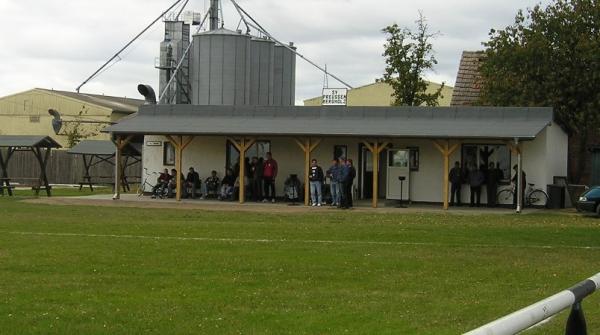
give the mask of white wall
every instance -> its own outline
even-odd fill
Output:
[[[535,140],[523,143],[523,167],[527,174],[527,180],[539,187],[545,189],[547,184],[552,183],[552,176],[566,176],[568,143],[566,135],[557,125],[553,124],[541,133]],[[443,158],[431,140],[399,139],[391,142],[394,148],[418,147],[420,158],[419,170],[410,173],[410,200],[420,202],[442,202],[442,187],[444,175],[449,171],[443,171]],[[210,175],[210,171],[217,170],[221,179],[224,174],[226,158],[226,137],[196,137],[183,153],[183,169],[185,174],[189,167],[194,167],[203,180]],[[283,195],[283,183],[290,174],[296,174],[303,180],[304,166],[304,154],[293,139],[280,137],[263,139],[270,140],[273,157],[278,161],[279,173],[276,182],[278,196]],[[334,145],[347,145],[347,157],[353,159],[358,172],[359,155],[358,150],[360,140],[357,138],[325,138],[312,154],[310,158],[316,158],[324,170],[328,168],[332,158]],[[144,146],[143,165],[151,172],[159,172],[172,166],[163,166],[163,146]],[[461,152],[462,144],[485,144],[504,143],[500,141],[473,141],[451,141],[451,145],[458,142],[459,146],[450,159],[450,168],[457,161],[461,161]],[[461,199],[466,203],[469,199],[469,185],[463,185]],[[164,136],[146,136],[145,141],[167,141]],[[511,165],[516,164],[518,158],[513,154],[511,158]],[[482,191],[482,204],[486,201],[485,186]],[[386,161],[381,161],[380,168],[387,168]],[[359,185],[357,176],[354,185]]]

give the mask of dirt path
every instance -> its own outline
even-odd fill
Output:
[[[28,199],[23,201],[28,203],[67,206],[73,205],[78,206],[89,206],[133,208],[157,208],[191,210],[223,211],[267,213],[307,213],[311,212],[332,213],[342,213],[349,212],[328,206],[320,207],[309,207],[301,205],[291,206],[286,203],[250,203],[240,204],[236,202],[224,202],[212,200],[184,200],[179,202],[169,199],[161,199],[139,198],[133,195],[124,195],[121,200],[112,200],[108,194],[101,196],[75,197],[60,197]],[[370,202],[366,203],[354,208],[350,212],[371,213],[395,213],[399,214],[416,213],[443,213],[465,215],[498,214],[513,214],[513,210],[505,209],[471,208],[465,207],[452,209],[444,212],[439,206],[431,205],[417,205],[406,208],[382,207],[375,209],[369,207]],[[529,209],[525,213],[535,213],[543,210]]]

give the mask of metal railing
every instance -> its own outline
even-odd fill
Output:
[[[570,307],[571,311],[565,329],[565,335],[587,335],[587,327],[581,304],[582,300],[600,288],[600,272],[570,288],[522,309],[464,334],[465,335],[509,335],[516,334],[537,324]]]

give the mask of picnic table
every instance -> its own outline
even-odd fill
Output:
[[[9,177],[8,170],[8,164],[15,151],[29,151],[35,156],[39,164],[40,170],[40,175],[36,178],[19,178],[26,181],[27,185],[31,184],[32,189],[38,194],[40,190],[44,189],[49,197],[51,194],[51,187],[48,180],[46,172],[46,168],[50,157],[51,149],[62,147],[58,143],[48,136],[5,135],[0,135],[0,189],[3,196],[5,187],[8,191],[8,195],[12,197],[14,186],[10,184],[15,178]]]

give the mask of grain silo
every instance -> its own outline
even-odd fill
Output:
[[[274,94],[273,105],[279,105],[286,106],[295,104],[295,78],[296,54],[285,46],[280,45],[276,45],[274,52]],[[292,42],[288,47],[295,49]]]
[[[250,48],[250,63],[251,67],[250,84],[250,105],[273,105],[274,77],[274,56],[275,42],[269,39],[256,37],[251,39]]]
[[[193,48],[190,60],[190,73],[192,104],[203,105],[246,105],[250,103],[249,89],[250,77],[250,36],[222,28],[193,35]]]

